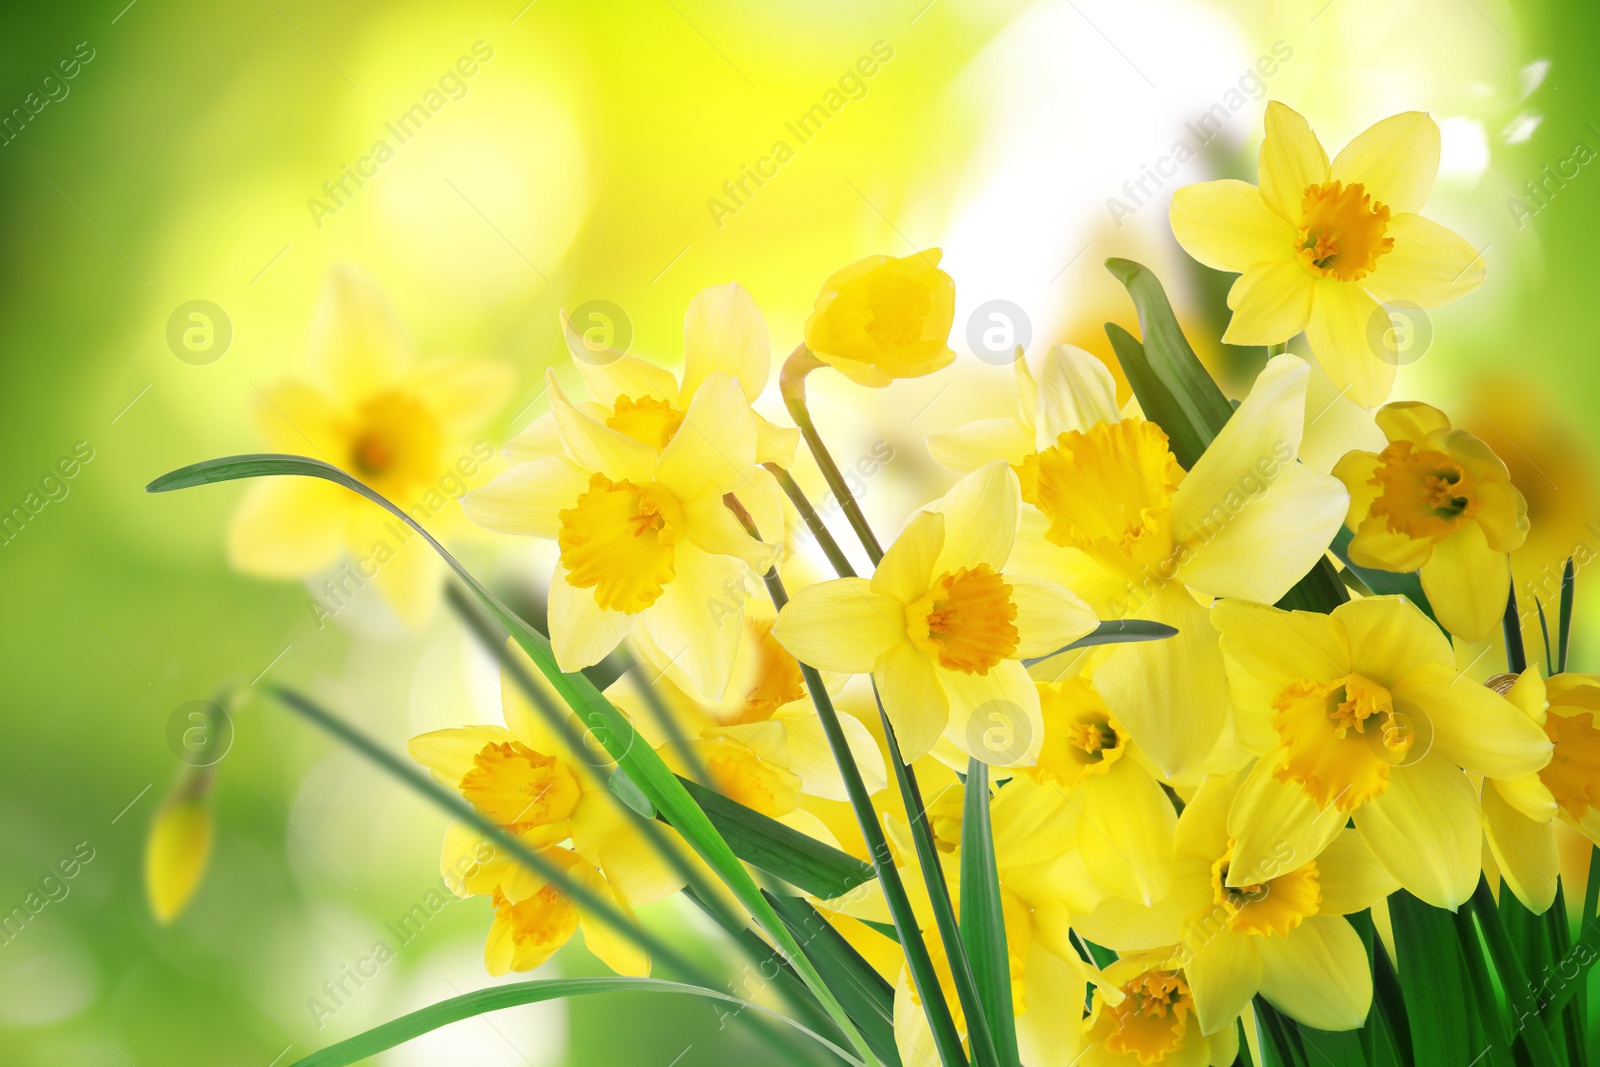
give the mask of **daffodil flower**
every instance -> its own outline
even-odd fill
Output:
[[[1297,860],[1315,858],[1350,820],[1381,864],[1411,893],[1437,907],[1454,909],[1470,897],[1478,877],[1482,837],[1479,798],[1465,772],[1510,781],[1534,774],[1549,761],[1552,745],[1541,728],[1495,692],[1458,675],[1448,639],[1417,609],[1402,597],[1370,597],[1342,604],[1329,615],[1285,611],[1240,600],[1223,600],[1212,608],[1232,682],[1239,741],[1260,756],[1232,804],[1226,830],[1236,842],[1227,883],[1236,888],[1250,883],[1252,871],[1270,870],[1275,850],[1286,846]]]
[[[1541,914],[1553,904],[1561,865],[1557,827],[1562,823],[1595,844],[1600,844],[1600,728],[1595,720],[1600,713],[1600,675],[1562,673],[1543,680],[1536,669],[1528,669],[1506,691],[1507,699],[1543,730],[1553,746],[1550,761],[1535,774],[1512,780],[1487,779],[1482,795],[1485,835],[1498,869],[1514,893],[1532,910]]]
[[[456,791],[483,816],[504,828],[580,884],[613,901],[631,918],[633,904],[649,903],[680,888],[683,882],[664,872],[666,864],[647,849],[639,831],[616,816],[616,799],[604,794],[608,757],[574,753],[507,678],[502,678],[502,710],[507,726],[477,725],[432,731],[410,739],[407,751],[441,784]],[[505,853],[460,819],[446,829],[440,864],[447,885],[460,896],[490,896],[495,913],[484,956],[492,974],[536,968],[581,928],[589,949],[620,974],[648,974],[649,957],[552,883]],[[517,646],[507,645],[535,679],[537,668]]]
[[[639,625],[659,647],[679,652],[696,690],[715,699],[724,692],[742,627],[745,564],[764,568],[774,555],[771,547],[748,536],[723,497],[741,492],[756,479],[757,430],[739,381],[719,371],[706,376],[664,448],[630,434],[570,402],[549,370],[547,382],[562,452],[518,464],[463,500],[470,518],[500,533],[531,535],[556,541],[560,552],[549,590],[550,636],[561,669],[573,672],[598,662]]]
[[[1331,161],[1302,116],[1275,100],[1267,105],[1257,187],[1238,180],[1213,181],[1180,188],[1173,197],[1169,216],[1176,239],[1190,255],[1208,267],[1240,274],[1227,298],[1234,315],[1222,341],[1238,345],[1277,345],[1304,331],[1314,355],[1332,382],[1362,407],[1374,407],[1388,398],[1395,376],[1395,362],[1382,348],[1391,321],[1379,302],[1404,301],[1423,309],[1445,305],[1479,287],[1487,271],[1482,256],[1457,234],[1418,215],[1433,186],[1440,159],[1440,130],[1425,112],[1406,112],[1378,122],[1353,140]]]
[[[1085,1067],[1146,1067],[1157,1062],[1165,1067],[1228,1067],[1238,1058],[1238,1028],[1230,1024],[1208,1035],[1198,1023],[1191,978],[1184,967],[1160,953],[1140,953],[1123,956],[1109,965],[1103,973],[1112,990],[1096,985],[1087,1022],[1087,1044],[1078,1062]]]
[[[1095,685],[1115,717],[1166,775],[1190,774],[1205,766],[1228,724],[1228,690],[1222,657],[1204,605],[1211,596],[1235,596],[1270,602],[1285,594],[1323,555],[1347,508],[1347,494],[1337,480],[1297,462],[1309,367],[1287,354],[1269,361],[1251,391],[1189,473],[1182,471],[1158,425],[1118,411],[1113,378],[1103,363],[1080,349],[1063,346],[1052,350],[1033,403],[1031,381],[1019,366],[1023,414],[1014,426],[986,423],[941,435],[934,454],[961,465],[988,450],[1006,445],[999,457],[1019,472],[1026,501],[1016,549],[1016,567],[1072,588],[1104,618],[1141,618],[1173,625],[1179,633],[1168,640],[1121,645],[1096,672]],[[1023,428],[1033,410],[1032,433]]]
[[[1144,951],[1179,944],[1176,958],[1184,971],[1201,1032],[1211,1035],[1231,1026],[1258,991],[1283,1012],[1306,1025],[1325,1030],[1347,1030],[1359,1026],[1366,1017],[1372,998],[1370,966],[1361,940],[1344,916],[1367,908],[1399,887],[1398,881],[1380,865],[1355,829],[1344,829],[1314,858],[1295,854],[1287,845],[1274,851],[1259,869],[1243,870],[1235,861],[1235,844],[1228,832],[1229,811],[1243,779],[1238,773],[1205,779],[1177,821],[1175,874],[1171,895],[1147,908],[1113,898],[1079,920],[1079,930],[1092,941],[1122,951]]]
[[[947,344],[955,308],[954,281],[937,266],[943,253],[938,249],[930,249],[902,258],[879,255],[867,257],[833,274],[825,282],[805,327],[805,346],[813,355],[863,386],[882,387],[896,379],[920,377],[948,366],[956,357]]]
[[[1389,442],[1381,453],[1351,451],[1333,469],[1351,493],[1347,525],[1355,532],[1349,550],[1353,564],[1398,572],[1418,571],[1425,595],[1441,623],[1460,639],[1480,641],[1500,624],[1511,585],[1510,553],[1521,546],[1529,530],[1526,501],[1511,481],[1506,466],[1483,442],[1464,430],[1453,429],[1445,413],[1420,402],[1386,404],[1374,417]]]
[[[1007,570],[1017,527],[1021,496],[1016,476],[998,460],[961,479],[936,506],[917,515],[888,550],[872,578],[839,578],[801,589],[779,615],[773,634],[798,659],[822,670],[872,675],[906,760],[926,755],[943,735],[966,754],[999,766],[1032,764],[1043,740],[1038,693],[1021,660],[1053,653],[1095,627],[1095,617],[1079,598],[1060,585]]]
[[[317,457],[350,473],[439,532],[448,531],[459,515],[452,502],[486,474],[494,452],[485,444],[474,446],[469,435],[502,405],[513,380],[509,367],[488,362],[414,361],[408,339],[386,300],[370,280],[347,267],[332,275],[313,319],[309,351],[317,382],[288,381],[262,391],[253,418],[272,451]],[[228,535],[232,564],[249,573],[281,578],[310,576],[350,556],[402,619],[417,626],[437,601],[442,567],[433,553],[371,504],[331,483],[307,478],[269,478],[253,485],[236,511]]]
[[[160,924],[170,923],[180,915],[198,888],[207,868],[212,848],[215,826],[209,798],[209,782],[197,779],[186,788],[182,787],[161,806],[151,827],[146,844],[144,871],[146,893],[153,913]]]

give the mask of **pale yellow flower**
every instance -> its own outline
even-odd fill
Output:
[[[779,615],[774,635],[799,660],[820,669],[852,674],[872,674],[907,761],[925,755],[942,736],[969,755],[1000,766],[1032,764],[1043,740],[1038,692],[1020,660],[1051,654],[1095,627],[1095,617],[1079,598],[1060,585],[1007,570],[1021,506],[1017,478],[998,460],[961,479],[937,506],[918,514],[889,549],[871,578],[835,578],[800,590]],[[992,719],[1007,735],[993,745],[982,740]]]
[[[1510,480],[1506,465],[1480,440],[1463,430],[1453,429],[1446,414],[1424,403],[1403,402],[1386,405],[1374,416],[1389,442],[1381,454],[1352,450],[1333,469],[1351,493],[1347,525],[1356,533],[1348,549],[1353,564],[1399,572],[1419,571],[1424,592],[1440,623],[1467,642],[1481,640],[1501,622],[1511,583],[1510,553],[1522,545],[1529,529],[1526,501]]]
[[[505,402],[513,378],[509,368],[499,364],[453,360],[417,362],[395,313],[371,280],[344,267],[331,276],[313,319],[309,352],[317,381],[289,381],[263,390],[253,415],[270,450],[321,459],[356,477],[423,522],[435,535],[461,525],[456,500],[494,469],[494,449],[469,436]],[[432,551],[384,512],[354,494],[323,480],[285,477],[257,480],[235,512],[229,534],[230,559],[240,570],[271,577],[306,577],[348,558],[363,581],[371,579],[400,617],[416,625],[437,601],[443,567]]]
[[[837,272],[826,280],[805,326],[805,344],[813,355],[864,386],[883,387],[894,379],[920,377],[949,365],[955,357],[947,342],[954,317],[955,292],[953,279],[938,267],[941,250],[930,249],[902,258],[870,256]]]
[[[1088,1044],[1078,1062],[1085,1067],[1146,1067],[1158,1063],[1165,1067],[1229,1067],[1238,1055],[1238,1029],[1230,1024],[1206,1035],[1199,1025],[1190,977],[1184,968],[1161,953],[1139,953],[1121,957],[1106,968],[1104,975],[1112,990],[1096,985],[1087,1025]]]
[[[147,839],[144,868],[146,892],[153,912],[159,923],[170,923],[183,911],[197,889],[207,868],[214,836],[214,821],[206,789],[182,789],[159,809]]]
[[[1403,301],[1425,309],[1447,304],[1481,285],[1486,269],[1482,256],[1458,235],[1418,214],[1429,194],[1439,165],[1440,133],[1426,113],[1406,112],[1378,122],[1353,140],[1331,161],[1302,116],[1275,100],[1267,105],[1258,187],[1239,180],[1210,181],[1178,189],[1169,212],[1175,237],[1190,255],[1213,269],[1240,273],[1227,298],[1234,315],[1222,341],[1238,345],[1277,345],[1304,331],[1314,355],[1333,383],[1357,403],[1370,408],[1387,399],[1395,378],[1395,362],[1382,358],[1381,339],[1390,322],[1378,302]]]

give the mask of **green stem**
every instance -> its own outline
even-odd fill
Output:
[[[790,473],[774,463],[768,463],[763,466],[772,474],[797,510],[808,528],[840,577],[855,577],[855,571],[835,539]]]
[[[1537,1064],[1555,1064],[1563,1061],[1553,1046],[1539,1013],[1537,1002],[1530,1000],[1528,981],[1521,962],[1514,950],[1500,918],[1496,904],[1486,878],[1481,877],[1472,897],[1471,905],[1482,929],[1511,1010],[1511,1031],[1516,1040],[1520,1040]]]
[[[968,957],[984,1015],[1002,1067],[1019,1067],[1009,950],[996,864],[990,808],[988,766],[975,758],[970,758],[966,777],[960,860],[960,935]]]
[[[1558,673],[1566,672],[1567,667],[1575,589],[1575,571],[1573,561],[1570,556],[1564,567],[1559,606],[1558,625],[1558,658],[1556,669]]]
[[[874,567],[881,561],[884,553],[842,475],[821,439],[807,408],[804,383],[805,376],[813,370],[826,366],[801,343],[785,363],[780,375],[780,388],[787,408],[836,499],[839,503]]]
[[[1509,1046],[1506,1030],[1506,1022],[1494,992],[1487,963],[1484,957],[1477,927],[1470,909],[1459,909],[1451,915],[1467,966],[1467,977],[1478,1006],[1478,1015],[1486,1033],[1490,1045],[1491,1065],[1505,1062]]]

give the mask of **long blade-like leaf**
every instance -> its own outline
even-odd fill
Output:
[[[1025,667],[1030,667],[1068,652],[1100,644],[1121,643],[1160,640],[1175,636],[1178,632],[1177,628],[1159,622],[1137,619],[1101,621],[1094,631],[1051,653],[1022,660]]]
[[[849,1063],[860,1065],[862,1061],[798,1022],[731,995],[700,986],[647,978],[625,977],[581,977],[513,983],[456,996],[398,1018],[319,1051],[296,1062],[292,1067],[345,1067],[451,1023],[511,1007],[567,997],[613,993],[644,993],[694,996],[736,1005],[739,1011],[749,1010],[773,1017],[803,1033]]]
[[[998,1061],[1004,1067],[1020,1067],[1012,997],[1010,961],[991,825],[988,766],[976,759],[969,759],[965,790],[960,857],[960,933],[994,1042]]]
[[[874,1062],[870,1051],[841,1006],[804,955],[745,868],[660,756],[637,736],[633,728],[584,674],[562,672],[546,637],[537,632],[486,588],[409,514],[355,478],[329,464],[297,455],[253,454],[205,461],[170,472],[147,485],[148,492],[162,492],[206,484],[265,476],[301,476],[319,478],[345,487],[381,506],[421,535],[531,658],[561,696],[651,802],[718,875],[784,953],[864,1060]]]
[[[804,899],[768,894],[775,908],[829,984],[836,992],[874,1050],[887,1065],[900,1063],[893,1028],[894,990],[837,930]]]

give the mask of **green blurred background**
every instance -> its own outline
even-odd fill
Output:
[[[233,746],[216,770],[217,844],[207,878],[186,914],[165,928],[151,918],[140,875],[145,832],[180,768],[166,737],[175,708],[266,673],[316,693],[395,748],[415,732],[494,714],[482,664],[447,611],[410,631],[370,591],[319,629],[301,583],[259,581],[230,571],[223,538],[238,486],[148,497],[142,485],[170,467],[261,447],[246,416],[261,386],[306,373],[307,323],[331,268],[354,263],[388,293],[421,353],[499,359],[518,379],[486,435],[497,445],[536,415],[544,367],[565,359],[556,311],[601,298],[626,310],[636,353],[679,359],[682,308],[701,287],[737,279],[762,304],[779,354],[793,345],[820,280],[862,255],[941,245],[960,294],[957,335],[979,302],[1008,298],[1030,315],[1035,356],[1056,340],[1105,352],[1101,321],[1135,323],[1100,261],[1123,254],[1157,266],[1205,354],[1234,387],[1257,354],[1218,351],[1226,279],[1191,265],[1170,241],[1163,202],[1175,186],[1227,173],[1250,177],[1265,97],[1253,91],[1216,141],[1128,218],[1108,206],[1280,41],[1293,52],[1262,88],[1306,114],[1331,151],[1379,117],[1429,109],[1445,130],[1445,166],[1428,212],[1485,250],[1491,279],[1479,293],[1431,317],[1432,347],[1403,371],[1398,395],[1431,399],[1494,441],[1532,502],[1536,536],[1517,568],[1524,583],[1593,538],[1596,376],[1587,321],[1596,277],[1588,245],[1600,227],[1600,163],[1581,166],[1532,201],[1522,188],[1600,144],[1599,11],[1592,4],[1458,0],[1217,3],[951,0],[750,5],[708,0],[421,4],[112,2],[8,8],[0,19],[0,257],[0,511],[48,500],[0,545],[5,711],[0,726],[0,913],[20,905],[73,850],[94,856],[0,951],[0,1063],[17,1064],[278,1064],[406,1010],[483,985],[484,901],[452,903],[319,1027],[309,1005],[436,884],[440,817],[255,695],[237,706]],[[757,1053],[698,1001],[610,1001],[522,1008],[456,1027],[383,1057],[388,1064],[714,1064]],[[1010,374],[964,354],[950,377],[867,397],[829,390],[868,419],[933,405],[918,434],[1003,409]],[[336,213],[320,217],[307,205],[476,44],[493,55]],[[165,336],[175,308],[211,300],[232,324],[227,353],[203,366],[177,359]],[[1373,429],[1317,376],[1308,457],[1323,468]],[[937,489],[937,478],[905,427],[889,488],[867,500],[880,522]],[[804,145],[786,130],[877,45],[891,52]],[[478,539],[464,547],[470,561],[513,589],[535,570],[525,547]],[[709,930],[671,901],[646,919],[707,958],[724,954]],[[723,189],[782,139],[796,149],[774,177],[733,203]],[[73,451],[93,457],[65,482],[40,484]],[[599,966],[575,945],[551,965],[569,974]],[[1578,638],[1578,666],[1597,664],[1593,623]]]

